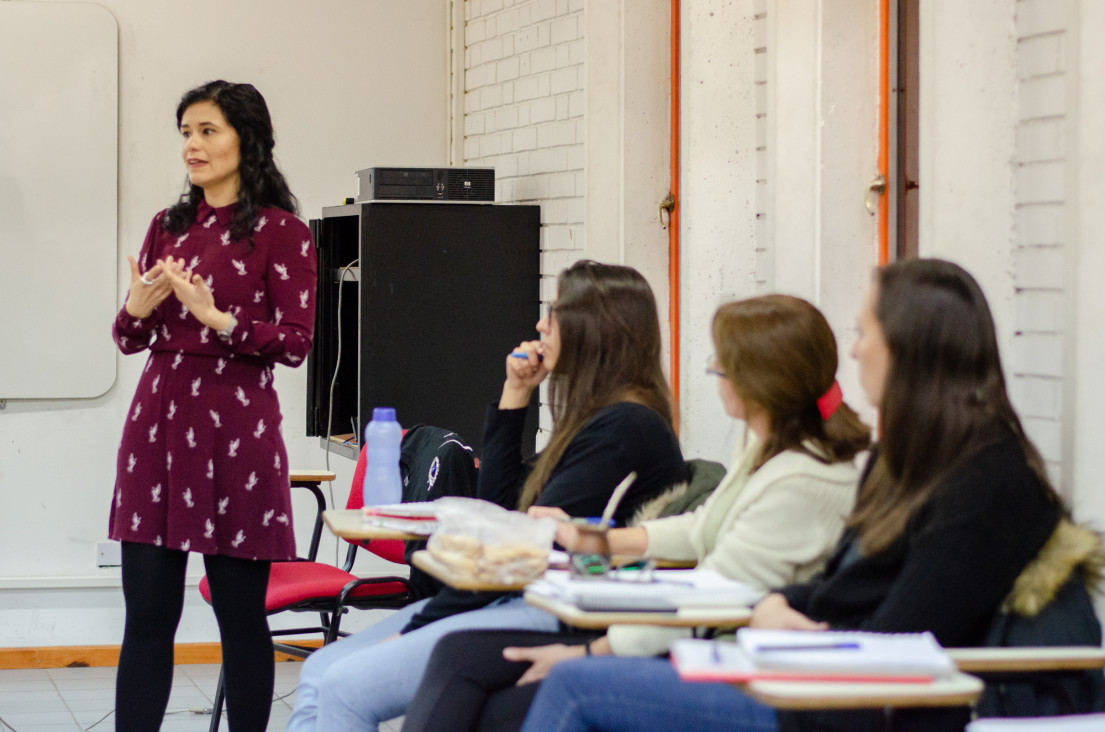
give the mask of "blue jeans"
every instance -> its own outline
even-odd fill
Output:
[[[682,682],[668,660],[635,658],[596,657],[559,663],[543,682],[529,711],[522,732],[585,732],[593,729],[608,732],[678,732],[685,729],[700,732],[776,732],[778,728],[774,711],[744,695],[732,686],[724,683]]]
[[[521,598],[506,598],[481,609],[462,613],[442,619],[393,639],[384,641],[399,632],[428,600],[407,606],[372,627],[324,647],[307,657],[301,671],[295,707],[287,725],[288,732],[376,730],[381,722],[404,714],[415,693],[437,640],[445,634],[459,630],[482,629],[557,630],[558,623],[554,616],[527,605]]]

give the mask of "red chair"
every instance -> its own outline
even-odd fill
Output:
[[[328,507],[319,485],[322,480],[333,480],[333,474],[292,472],[291,487],[308,489],[314,496],[317,506],[309,549],[306,558],[272,563],[266,598],[266,611],[269,616],[284,612],[318,612],[320,624],[307,627],[272,630],[273,637],[321,633],[323,644],[332,642],[345,633],[340,632],[341,616],[350,608],[368,609],[399,608],[419,599],[419,593],[406,577],[394,576],[360,578],[351,573],[358,549],[362,547],[386,560],[404,566],[404,542],[396,540],[351,541],[341,568],[316,560],[323,526],[322,512]],[[365,452],[361,451],[346,508],[360,508],[363,504],[361,487],[366,465]],[[218,732],[224,701],[224,679],[221,671],[211,715],[210,732]],[[315,648],[314,646],[274,641],[274,650],[305,659]],[[208,580],[205,575],[199,583],[199,590],[206,602],[211,602]]]

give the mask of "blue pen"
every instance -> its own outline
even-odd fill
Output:
[[[855,642],[842,642],[840,643],[808,644],[774,645],[761,645],[756,647],[756,652],[795,651],[838,650],[860,650],[860,644]]]
[[[509,355],[514,358],[524,359],[528,359],[529,355],[525,352],[519,351],[514,351]],[[543,361],[543,354],[537,354],[537,358],[539,362]]]

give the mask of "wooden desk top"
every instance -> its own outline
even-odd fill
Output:
[[[1009,647],[950,648],[946,651],[956,663],[960,671],[971,673],[1002,672],[1007,673],[1024,673],[1105,668],[1105,648],[1078,646],[1051,646],[1047,647]]]
[[[336,473],[325,470],[303,470],[291,469],[289,477],[291,483],[316,483],[332,481],[336,479]]]
[[[960,672],[949,678],[935,680],[931,683],[898,683],[890,682],[868,683],[834,682],[758,681],[736,685],[750,696],[760,702],[779,710],[814,710],[913,707],[939,707],[968,706],[975,703],[983,690],[983,681]]]
[[[437,579],[454,588],[463,590],[497,592],[509,592],[522,590],[529,582],[504,584],[483,582],[472,578],[470,576],[458,574],[453,568],[441,562],[427,550],[422,550],[414,553],[411,558],[411,563]]]
[[[527,603],[552,614],[566,624],[576,628],[601,630],[613,625],[645,625],[692,628],[703,627],[741,627],[748,624],[751,614],[751,608],[736,608],[725,611],[714,609],[705,610],[698,608],[681,610],[676,612],[602,612],[584,611],[573,605],[557,601],[546,596],[527,591],[524,596]]]
[[[361,509],[343,509],[341,510],[327,510],[323,512],[323,520],[332,533],[341,538],[365,540],[382,539],[415,540],[423,540],[429,538],[425,535],[413,534],[408,532],[385,528],[365,523]]]

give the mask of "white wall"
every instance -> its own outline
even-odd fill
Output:
[[[683,271],[683,440],[686,454],[726,461],[742,431],[719,408],[714,380],[703,375],[703,364],[712,347],[708,323],[720,303],[776,290],[804,297],[822,309],[838,337],[839,379],[851,405],[864,407],[849,355],[855,312],[876,260],[874,219],[864,209],[863,189],[876,172],[877,18],[875,6],[863,0],[836,0],[811,3],[804,0],[698,0],[683,3],[682,245]]]
[[[153,214],[176,199],[184,180],[173,116],[178,97],[187,89],[213,78],[253,82],[267,99],[277,132],[277,157],[307,218],[353,194],[354,171],[374,165],[439,165],[447,163],[448,123],[447,0],[376,1],[322,0],[308,4],[242,0],[232,3],[202,0],[183,5],[145,0],[100,0],[118,21],[120,46],[118,300],[120,304],[129,278],[125,256],[136,252]],[[120,358],[118,383],[103,397],[87,400],[9,402],[0,415],[0,547],[0,645],[25,646],[119,643],[123,615],[117,570],[95,568],[95,543],[105,538],[116,451],[123,419],[144,358]],[[278,368],[276,382],[285,415],[284,433],[293,467],[318,467],[324,460],[317,438],[304,438],[306,370]],[[208,608],[191,592],[178,641],[216,640]],[[353,472],[351,460],[330,459],[340,478],[334,484],[335,499],[343,504]],[[72,293],[71,307],[82,307],[81,292]],[[72,354],[72,368],[80,368],[80,354]],[[110,338],[109,323],[103,323],[103,338]]]
[[[587,238],[586,257],[633,266],[649,281],[657,301],[663,341],[662,362],[666,371],[670,361],[669,304],[669,235],[659,220],[658,207],[670,190],[670,3],[666,0],[612,0],[586,3],[584,15],[586,52],[585,197]]]
[[[500,0],[471,0],[465,3],[465,85],[464,162],[468,165],[482,165],[496,168],[496,201],[541,204],[542,274],[552,276],[579,257],[584,247],[583,169],[584,55],[582,1],[529,0],[505,4]],[[545,284],[543,299],[552,299],[550,282]]]
[[[725,415],[718,398],[716,380],[704,373],[705,362],[713,349],[710,324],[714,310],[724,302],[756,294],[756,229],[757,167],[756,110],[753,80],[755,64],[754,1],[726,2],[719,0],[683,0],[682,6],[681,77],[680,221],[682,284],[681,327],[682,335],[681,438],[686,456],[706,458],[727,463],[745,429]]]
[[[1068,101],[1077,97],[1066,93],[1076,76],[1075,33],[1070,32],[1069,2],[1040,3],[1035,0],[1019,0],[1016,9],[1017,65],[1017,116],[1013,176],[1016,209],[1012,251],[1014,280],[1012,349],[1007,355],[1013,397],[1026,428],[1042,453],[1058,485],[1070,483],[1064,464],[1071,461],[1073,444],[1069,438],[1073,421],[1063,417],[1071,409],[1064,396],[1073,384],[1065,377],[1073,344],[1066,322],[1075,289],[1069,269],[1073,262],[1075,233],[1067,224],[1074,212],[1068,176],[1076,159],[1072,158],[1074,115]]]
[[[1072,332],[1075,349],[1070,371],[1073,397],[1068,418],[1071,424],[1072,463],[1066,472],[1073,477],[1071,494],[1077,517],[1092,522],[1099,529],[1105,528],[1105,492],[1100,488],[1105,471],[1105,455],[1100,447],[1105,441],[1105,341],[1101,327],[1105,320],[1105,289],[1101,285],[1101,273],[1105,272],[1105,245],[1101,233],[1101,202],[1105,200],[1105,142],[1100,133],[1105,127],[1105,100],[1100,93],[1101,80],[1105,74],[1105,45],[1100,42],[1100,31],[1105,28],[1105,5],[1095,0],[1078,0],[1072,4],[1071,43],[1068,52],[1075,70],[1069,90],[1077,101],[1073,109],[1076,165],[1073,171],[1073,184],[1068,189],[1071,229],[1077,246],[1074,257],[1073,296],[1075,316],[1064,325]]]
[[[997,326],[999,343],[1009,372],[1014,329],[1012,276],[1014,213],[1013,165],[1017,111],[1015,0],[981,0],[972,3],[940,2],[920,4],[920,111],[919,232],[921,255],[955,260],[975,276],[986,294]]]

